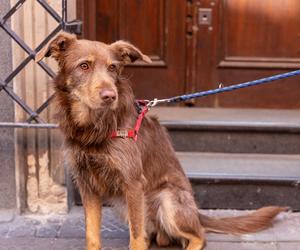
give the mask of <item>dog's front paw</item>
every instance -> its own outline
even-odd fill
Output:
[[[101,245],[98,241],[94,240],[96,241],[91,240],[87,240],[86,249],[87,250],[99,250],[101,249]]]

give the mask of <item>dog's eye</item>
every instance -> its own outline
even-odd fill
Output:
[[[88,70],[89,69],[89,65],[86,63],[82,63],[81,65],[80,63],[80,68],[83,70]]]
[[[117,66],[114,64],[110,64],[107,69],[109,70],[107,71],[114,72],[117,70]]]

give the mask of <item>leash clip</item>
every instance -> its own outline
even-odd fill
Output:
[[[156,97],[155,99],[154,99],[150,101],[148,101],[147,106],[149,110],[153,107],[157,105],[159,101]]]
[[[147,103],[148,101],[147,106],[149,110],[153,107],[161,103],[168,103],[172,100],[170,98],[168,99],[160,99],[154,98],[154,99],[150,101],[148,100],[147,99]]]

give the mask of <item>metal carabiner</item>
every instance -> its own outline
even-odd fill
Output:
[[[148,100],[147,106],[149,110],[153,107],[161,103],[165,103],[163,102],[167,103],[171,100],[169,99],[160,99],[154,98],[153,100],[149,101]]]
[[[149,110],[153,107],[157,105],[158,101],[157,97],[156,99],[155,97],[154,99],[148,102],[147,105],[147,106]]]

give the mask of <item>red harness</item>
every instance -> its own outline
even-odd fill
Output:
[[[111,137],[112,138],[133,138],[135,142],[136,140],[137,142],[137,138],[140,127],[141,127],[142,121],[149,109],[148,108],[148,107],[144,101],[137,101],[137,107],[139,114],[134,128],[133,129],[125,130],[121,130],[113,131]]]

